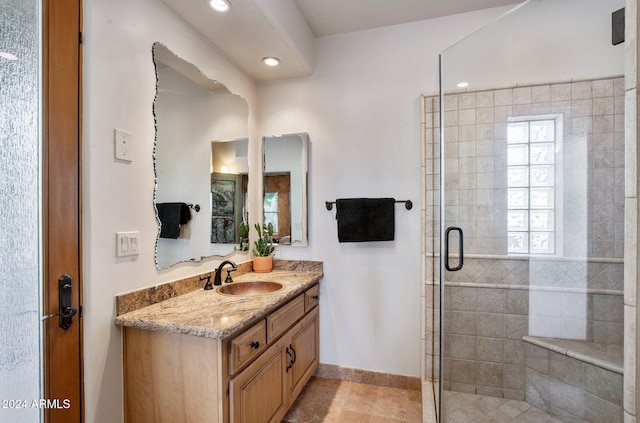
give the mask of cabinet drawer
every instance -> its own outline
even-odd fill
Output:
[[[229,341],[230,349],[230,374],[233,374],[264,350],[266,346],[266,324],[264,319],[242,333]]]
[[[317,305],[319,302],[319,285],[315,285],[309,289],[305,292],[305,312],[307,312]]]
[[[305,311],[304,306],[304,294],[302,294],[297,297],[271,314],[267,318],[267,342],[271,342],[285,331],[304,315]]]

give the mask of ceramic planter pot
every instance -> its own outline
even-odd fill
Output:
[[[253,256],[253,271],[257,273],[267,273],[272,271],[273,263],[273,255],[268,256],[264,257]]]

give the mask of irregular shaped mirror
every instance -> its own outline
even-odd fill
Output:
[[[308,217],[307,213],[308,179],[308,160],[309,138],[307,133],[296,133],[263,137],[264,173],[264,222],[274,224],[274,241],[281,245],[308,246]]]
[[[156,43],[153,47],[153,57],[156,68],[157,90],[154,106],[154,114],[156,122],[156,135],[154,155],[156,182],[154,205],[159,226],[159,233],[156,245],[156,265],[160,270],[185,261],[198,261],[210,256],[225,256],[239,249],[238,224],[242,220],[247,177],[231,190],[231,181],[224,182],[214,176],[214,164],[220,160],[212,155],[217,140],[235,140],[244,139],[244,144],[248,146],[248,105],[244,99],[232,93],[220,82],[209,79],[194,65],[178,57],[162,44]],[[243,168],[246,175],[248,168],[247,157],[245,153]],[[221,222],[226,224],[221,228],[212,226]]]

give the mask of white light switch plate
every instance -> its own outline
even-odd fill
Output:
[[[132,144],[133,140],[132,133],[116,128],[115,127],[114,134],[114,148],[115,158],[119,160],[130,162],[132,161]]]
[[[116,257],[121,257],[139,255],[140,251],[139,241],[140,239],[139,235],[139,231],[133,231],[129,232],[116,232]]]

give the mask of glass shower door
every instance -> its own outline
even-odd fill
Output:
[[[41,218],[40,213],[40,40],[40,2],[36,0],[4,0],[0,5],[0,101],[0,225],[2,229],[0,240],[0,304],[0,392],[0,421],[40,422],[40,410],[32,405],[32,401],[41,398],[40,291],[41,282],[40,243]]]
[[[623,46],[611,46],[610,29],[611,13],[624,6],[623,1],[541,0],[527,3],[442,53],[441,97],[425,98],[426,121],[431,121],[434,135],[431,149],[443,172],[433,171],[434,220],[439,226],[436,272],[439,276],[441,330],[440,365],[441,421],[486,421],[525,416],[534,421],[622,421],[622,383],[624,216],[624,107]]]

